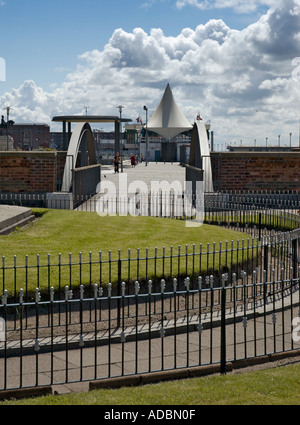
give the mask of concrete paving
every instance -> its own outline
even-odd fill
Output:
[[[112,167],[104,168],[101,173],[101,179],[103,183],[108,180],[115,184],[118,193],[124,189],[127,182],[127,187],[134,182],[138,182],[145,185],[145,189],[151,190],[151,186],[156,189],[157,185],[157,182],[167,181],[168,183],[172,183],[176,182],[180,184],[183,190],[185,179],[185,168],[178,163],[161,163],[149,162],[146,167],[145,162],[143,162],[132,168],[127,162],[123,168],[123,172],[115,173]]]
[[[99,212],[103,206],[99,201],[104,193],[109,202],[108,212],[111,213],[110,208],[114,209],[114,204],[120,197],[120,205],[127,200],[135,195],[137,191],[143,194],[142,198],[148,203],[148,193],[159,193],[160,190],[171,188],[177,193],[183,194],[185,183],[186,169],[178,163],[159,163],[151,162],[146,165],[145,161],[133,167],[128,162],[124,162],[123,172],[115,173],[112,166],[103,166],[101,173],[101,182],[98,188],[98,194],[78,207],[77,210],[86,211],[95,211]],[[143,215],[143,209],[141,206],[139,214]],[[167,203],[167,196],[165,199]]]
[[[27,224],[35,218],[32,214],[31,209],[25,207],[21,207],[8,205],[0,205],[0,235],[6,235],[14,231],[17,227],[21,227]]]

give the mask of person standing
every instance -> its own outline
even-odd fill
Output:
[[[135,157],[131,152],[130,159],[132,168],[133,166],[134,168],[136,164],[136,160]]]
[[[113,164],[114,166],[114,171],[115,173],[119,173],[119,165],[120,161],[119,152],[117,152],[115,157],[114,158]]]

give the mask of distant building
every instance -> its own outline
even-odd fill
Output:
[[[46,124],[16,124],[9,128],[9,134],[14,140],[14,148],[27,151],[38,150],[42,148],[49,148],[50,142],[50,127]]]
[[[50,132],[50,148],[59,151],[63,151],[63,133],[61,132]]]

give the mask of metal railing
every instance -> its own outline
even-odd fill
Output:
[[[4,342],[0,343],[0,389],[5,389],[54,385],[103,379],[214,364],[220,364],[224,373],[229,362],[298,349],[300,345],[293,337],[293,320],[299,313],[299,278],[293,279],[291,270],[289,279],[271,280],[260,283],[254,278],[247,284],[247,275],[243,275],[242,284],[237,284],[235,280],[228,286],[227,275],[222,275],[222,288],[214,286],[213,277],[207,276],[206,285],[200,277],[196,288],[191,289],[189,279],[185,279],[185,290],[178,290],[176,278],[171,291],[167,291],[164,279],[160,283],[160,290],[154,293],[149,281],[147,293],[140,294],[139,282],[135,282],[135,294],[128,295],[123,284],[121,296],[113,296],[109,285],[105,290],[94,284],[94,296],[87,299],[81,286],[79,299],[74,299],[70,287],[65,287],[64,300],[55,299],[55,291],[51,289],[50,300],[43,300],[38,289],[32,302],[26,303],[20,291],[18,304],[9,304],[4,293],[0,313],[6,325]],[[12,320],[15,309],[18,313],[17,321]],[[46,321],[44,311],[50,311]],[[25,318],[25,311],[30,312]],[[122,313],[117,317],[116,311]],[[27,325],[32,321],[32,327]]]
[[[241,241],[187,246],[119,252],[79,254],[76,259],[70,254],[66,258],[59,254],[55,260],[49,255],[45,264],[38,255],[34,261],[26,256],[23,261],[16,257],[11,260],[3,257],[0,267],[0,390],[96,380],[216,364],[225,372],[229,363],[245,359],[267,356],[300,348],[299,341],[294,332],[294,319],[300,316],[299,217],[294,200],[269,204],[263,209],[263,200],[255,201],[247,196],[242,198],[232,194],[221,194],[213,199],[206,199],[205,223],[224,226],[245,232],[248,236],[241,235]]]

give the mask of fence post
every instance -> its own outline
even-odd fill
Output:
[[[297,278],[298,260],[298,239],[293,239],[292,242],[292,259],[293,275],[293,279],[295,279]]]
[[[121,250],[119,250],[118,267],[118,283],[117,296],[118,294],[117,307],[118,312],[117,315],[117,326],[120,327],[121,319],[121,298],[120,300],[122,289],[122,279],[121,281],[122,275],[122,267],[121,254]]]
[[[221,371],[220,369],[221,374],[226,374],[226,286],[225,288],[226,275],[222,275],[222,279],[221,300],[221,354]]]
[[[263,248],[263,254],[264,258],[263,271],[264,269],[268,275],[268,273],[268,261],[269,263],[268,258],[268,241],[266,240],[264,245]],[[268,279],[268,276],[267,274],[266,279]]]

